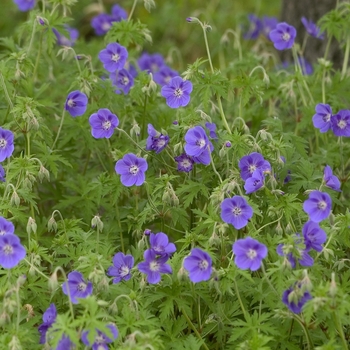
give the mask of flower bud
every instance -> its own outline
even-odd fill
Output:
[[[333,271],[331,275],[331,280],[329,290],[329,294],[333,299],[336,296],[338,288],[337,289],[337,285],[335,279],[335,274]]]
[[[100,216],[96,215],[95,215],[91,221],[91,227],[93,228],[97,227],[97,229],[101,232],[103,229],[103,223],[100,218]]]
[[[40,181],[42,182],[45,177],[49,182],[50,180],[50,175],[48,170],[42,165],[41,164],[38,175]]]
[[[37,230],[37,225],[35,221],[32,217],[29,217],[27,224],[26,231],[29,236],[32,231],[35,235]]]
[[[56,269],[50,277],[48,281],[48,285],[50,290],[53,291],[58,287],[58,281],[57,272]]]
[[[57,232],[57,224],[53,216],[52,215],[48,222],[48,229],[50,233],[52,231]]]
[[[144,231],[144,235],[149,236],[151,232],[152,233],[153,232],[149,229],[145,229]]]
[[[13,205],[17,206],[17,208],[20,204],[20,198],[17,193],[18,192],[14,191],[10,199],[10,204]]]

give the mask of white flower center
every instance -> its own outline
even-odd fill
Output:
[[[153,247],[152,247],[155,252],[159,253],[164,251],[164,247],[162,246],[155,246]]]
[[[290,38],[291,37],[290,34],[286,33],[285,32],[282,36],[282,38],[284,41],[288,41]]]
[[[254,164],[250,165],[249,165],[248,169],[251,174],[256,170],[256,165]]]
[[[116,53],[114,54],[113,54],[111,58],[113,60],[111,61],[118,62],[120,58],[120,55]]]
[[[325,201],[321,200],[322,201],[319,201],[317,205],[318,209],[319,209],[323,210],[327,208],[327,205]]]
[[[241,215],[242,211],[242,209],[238,207],[234,207],[232,211],[233,215],[237,216]]]
[[[106,22],[104,22],[101,27],[103,30],[104,31],[108,31],[111,27],[110,23]]]
[[[76,104],[75,103],[73,99],[69,99],[67,103],[69,107],[72,107],[70,108],[75,107]]]
[[[161,138],[159,138],[157,142],[157,147],[159,147],[160,148],[164,146],[166,142],[165,139]]]
[[[345,129],[347,125],[346,121],[342,120],[340,120],[337,124],[340,129]]]
[[[6,231],[4,230],[0,230],[0,236],[2,236],[6,234]]]
[[[183,93],[182,89],[178,88],[176,88],[174,92],[174,96],[178,98],[182,96],[183,94]]]
[[[106,343],[104,337],[101,335],[97,335],[95,338],[95,343],[99,344],[97,345],[104,344]]]
[[[208,261],[204,260],[203,259],[200,263],[199,261],[198,267],[199,265],[200,270],[205,270],[207,269],[209,265]]]
[[[246,254],[248,258],[252,260],[257,256],[257,252],[253,249],[249,249],[247,253]]]
[[[325,122],[329,122],[331,117],[331,114],[327,114],[323,117],[323,121]]]
[[[202,148],[206,145],[206,141],[203,139],[201,139],[197,141],[196,144],[201,148]]]
[[[82,292],[86,292],[85,291],[87,287],[86,283],[82,282],[80,282],[77,287],[77,290]]]
[[[13,247],[10,245],[5,245],[3,249],[3,253],[6,255],[11,255],[13,252]]]
[[[127,77],[123,77],[121,80],[122,85],[127,85],[129,83],[129,79]]]
[[[138,166],[134,165],[132,165],[131,167],[130,165],[129,172],[133,175],[137,174],[139,170]]]
[[[181,163],[181,164],[184,168],[188,168],[192,165],[190,161],[188,159],[184,159]]]
[[[151,271],[156,272],[158,271],[160,266],[159,267],[159,263],[156,261],[152,261],[151,263],[150,261],[149,267]]]
[[[120,267],[119,272],[120,276],[123,277],[127,276],[128,275],[130,271],[129,267],[125,266],[127,265],[122,265],[124,266]]]
[[[111,122],[109,121],[104,121],[102,124],[102,128],[105,130],[109,130],[111,126]]]

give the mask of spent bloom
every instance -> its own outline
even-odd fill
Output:
[[[160,54],[149,54],[145,51],[138,60],[137,62],[140,69],[141,70],[153,73],[153,74],[157,72],[165,63],[163,56]]]
[[[0,162],[1,162],[10,157],[12,154],[14,150],[14,135],[10,130],[2,129],[0,126]]]
[[[260,153],[254,152],[250,154],[241,158],[239,162],[239,167],[241,171],[240,173],[243,180],[247,180],[248,178],[252,176],[255,170],[260,169],[264,172],[272,171],[271,170],[271,166],[269,162],[265,160],[263,156]]]
[[[67,31],[69,35],[69,39],[65,36],[63,35],[54,28],[52,30],[54,33],[57,39],[57,44],[61,46],[65,46],[72,47],[75,43],[79,36],[79,32],[77,29],[69,27],[70,26],[65,25],[64,27],[66,31]]]
[[[326,165],[324,169],[324,175],[323,179],[325,183],[326,186],[336,191],[341,192],[340,187],[341,186],[340,183],[339,178],[334,175],[330,166]]]
[[[331,210],[332,202],[331,198],[328,193],[318,191],[314,190],[309,194],[309,198],[304,202],[303,207],[304,211],[308,214],[311,220],[317,223],[325,219],[329,216]]]
[[[276,25],[275,29],[271,30],[269,36],[270,40],[273,42],[274,46],[277,50],[282,50],[289,49],[294,45],[294,41],[296,36],[296,29],[292,26],[288,24],[285,22],[281,22]]]
[[[14,2],[17,6],[20,11],[25,12],[30,10],[35,7],[35,0],[14,0]]]
[[[114,255],[113,260],[113,265],[108,268],[107,274],[110,276],[115,277],[112,282],[115,284],[120,282],[123,280],[129,280],[131,277],[131,269],[133,268],[134,264],[134,259],[132,255],[124,255],[123,253],[119,252]]]
[[[83,93],[77,90],[69,93],[66,99],[65,106],[65,110],[67,110],[71,115],[71,116],[75,117],[83,115],[86,111],[88,102],[88,100],[87,96]]]
[[[143,158],[139,158],[135,155],[131,153],[127,153],[129,154],[124,155],[123,159],[118,160],[115,166],[115,170],[117,174],[121,175],[121,181],[123,185],[129,187],[134,185],[139,186],[143,184],[145,180],[145,173],[148,168],[147,161]]]
[[[240,196],[235,196],[231,198],[226,198],[221,204],[221,217],[224,222],[231,224],[237,229],[240,229],[246,226],[253,215],[253,211],[246,200],[246,199]]]
[[[174,243],[169,243],[169,239],[167,235],[162,232],[160,232],[156,234],[150,232],[150,249],[158,255],[163,256],[169,256],[175,252],[176,248]]]
[[[113,85],[117,87],[117,90],[114,91],[119,95],[122,91],[124,94],[128,94],[131,88],[134,84],[134,79],[132,75],[124,68],[111,73],[110,74],[110,78],[112,82]]]
[[[308,34],[316,38],[324,40],[324,34],[316,24],[310,20],[308,20],[304,17],[302,17],[301,20]]]
[[[282,296],[282,302],[287,306],[289,310],[296,314],[302,313],[301,312],[303,307],[306,302],[312,299],[311,295],[308,291],[304,291],[300,283],[297,283],[295,286],[285,290]]]
[[[313,249],[317,251],[317,252],[321,252],[323,248],[322,244],[326,242],[327,238],[327,236],[324,230],[320,228],[319,224],[315,222],[311,221],[308,221],[308,222],[304,224],[302,231],[304,238],[306,249]]]
[[[257,169],[253,172],[252,176],[247,179],[246,179],[244,187],[244,189],[247,191],[244,193],[249,194],[255,192],[261,188],[262,186],[263,188],[265,177],[263,172],[261,169]]]
[[[77,271],[73,271],[68,274],[68,279],[67,281],[63,283],[62,287],[63,291],[64,294],[69,296],[73,304],[77,304],[78,303],[78,299],[76,298],[83,298],[83,299],[91,295],[93,290],[92,282],[88,281],[88,282],[85,281],[82,274]]]
[[[194,161],[190,155],[189,157],[186,153],[182,153],[181,155],[174,158],[177,163],[177,170],[183,172],[189,172],[191,171],[193,167]]]
[[[147,249],[144,253],[144,261],[138,264],[138,268],[140,272],[147,274],[147,281],[151,284],[155,284],[159,282],[161,278],[161,273],[165,273],[169,274],[172,273],[172,269],[170,265],[166,264],[170,256],[166,255],[157,258],[157,254],[151,249]]]
[[[204,130],[201,126],[195,126],[197,127],[190,128],[185,135],[185,139],[186,143],[184,147],[186,154],[192,157],[194,161],[206,165],[210,164],[211,159],[210,154],[213,149],[213,145],[209,140]]]
[[[115,71],[123,68],[125,64],[128,57],[128,53],[127,49],[123,46],[117,43],[111,43],[106,46],[106,48],[100,51],[98,56],[104,67],[108,72],[115,72]]]
[[[247,237],[243,239],[239,239],[233,244],[232,249],[235,256],[235,263],[237,267],[244,270],[249,268],[251,271],[255,271],[259,269],[261,265],[262,261],[267,255],[268,250],[266,246],[258,241],[250,237]]]
[[[159,153],[168,145],[169,141],[170,140],[168,135],[164,135],[156,130],[153,126],[152,124],[148,124],[148,137],[146,143],[146,150],[150,151],[154,151],[158,154]]]
[[[331,117],[331,125],[333,132],[336,136],[339,136],[350,137],[350,110],[340,110],[339,112]]]
[[[8,234],[14,234],[14,226],[12,222],[5,219],[6,218],[0,217],[0,236],[2,236]]]
[[[56,305],[52,303],[46,311],[44,312],[43,317],[43,322],[38,328],[38,330],[40,334],[40,339],[39,343],[43,345],[46,341],[46,335],[47,331],[52,325],[55,321],[57,316],[57,311],[55,306]]]
[[[212,271],[212,259],[208,253],[198,248],[191,249],[190,255],[185,258],[183,265],[185,269],[189,272],[189,277],[192,282],[195,283],[208,280],[210,278]]]
[[[154,81],[158,84],[162,86],[163,86],[169,83],[172,77],[179,76],[179,73],[166,65],[164,65],[160,67],[159,70],[154,73]]]
[[[92,136],[95,138],[110,138],[113,134],[114,130],[119,124],[119,120],[117,116],[112,113],[108,108],[98,109],[97,113],[92,114],[89,119],[89,124],[90,122]]]
[[[192,91],[193,87],[192,83],[188,80],[184,80],[179,76],[171,78],[169,82],[161,88],[161,94],[166,100],[167,105],[171,108],[177,108],[187,106],[190,101],[190,94]]]
[[[97,332],[94,340],[92,344],[89,342],[88,337],[89,331],[83,331],[82,334],[81,339],[83,343],[87,346],[92,346],[92,350],[108,350],[109,348],[107,344],[113,342],[118,336],[118,331],[117,327],[113,324],[108,324],[106,327],[111,331],[112,337],[112,338],[109,337],[98,329],[96,329]]]
[[[316,105],[315,109],[316,113],[312,118],[313,123],[314,127],[320,129],[320,132],[323,133],[327,132],[331,127],[332,108],[329,106],[331,105],[325,104],[320,103]]]
[[[5,234],[0,237],[0,266],[7,269],[17,266],[20,261],[25,258],[26,254],[25,248],[21,245],[20,240],[18,236],[14,234]]]

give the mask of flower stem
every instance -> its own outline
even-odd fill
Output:
[[[312,341],[310,337],[310,335],[307,328],[300,317],[295,314],[293,314],[294,319],[297,321],[302,328],[304,332],[306,337],[307,345],[308,350],[314,349]]]
[[[248,320],[248,315],[241,298],[238,287],[236,281],[235,277],[233,280],[233,282],[234,288],[241,307],[241,309],[246,320],[247,322]]]
[[[345,51],[343,64],[342,68],[341,79],[344,79],[346,74],[348,65],[350,50],[350,35],[349,35],[346,42],[346,46]]]
[[[133,14],[138,0],[134,0],[132,7],[132,8],[128,17],[128,20],[129,22]]]
[[[13,109],[13,107],[14,107],[11,99],[8,92],[3,76],[1,72],[0,73],[0,82],[3,88],[5,95],[6,98],[11,109]]]
[[[347,341],[346,341],[343,329],[341,322],[338,316],[338,313],[334,312],[333,313],[334,319],[336,327],[339,333],[340,337],[342,341],[343,346],[343,350],[345,350],[349,349]]]
[[[63,108],[62,117],[61,116],[61,121],[56,137],[54,142],[51,148],[51,151],[53,151],[56,144],[58,140],[63,124],[65,116],[65,110],[66,112],[65,108]]]
[[[27,52],[27,56],[29,56],[32,46],[34,39],[36,26],[37,24],[37,20],[35,17],[34,20],[32,32],[30,41],[29,46]]]
[[[43,273],[34,265],[25,258],[23,260],[32,268],[42,276],[46,279],[49,280],[50,280],[49,277],[48,277]]]

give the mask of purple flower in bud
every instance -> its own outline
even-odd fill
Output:
[[[145,229],[144,231],[144,235],[148,236],[153,232],[149,229]]]
[[[6,174],[4,169],[2,165],[0,163],[0,181],[2,182],[6,182]]]
[[[230,148],[232,144],[230,143],[232,142],[228,141],[225,143],[225,147]]]
[[[180,123],[176,120],[171,123],[174,125],[178,125]]]
[[[55,350],[73,350],[75,349],[75,345],[71,342],[70,338],[64,334],[58,344]]]
[[[340,187],[341,186],[340,183],[339,179],[334,175],[333,176],[332,168],[331,170],[330,166],[326,165],[324,169],[324,177],[323,177],[326,186],[336,191],[341,192]]]
[[[294,45],[294,41],[296,36],[296,29],[292,26],[286,23],[287,22],[283,22],[277,24],[275,29],[271,30],[269,36],[270,40],[273,42],[274,46],[277,50],[282,50],[289,49]]]
[[[192,17],[187,17],[186,20],[188,22],[192,22]]]
[[[177,170],[183,172],[189,172],[191,171],[193,167],[194,161],[191,156],[189,156],[185,153],[181,154],[181,155],[174,158],[177,163]]]
[[[303,57],[298,57],[298,60],[300,64],[302,71],[303,75],[311,75],[313,72],[313,68],[311,64]]]

